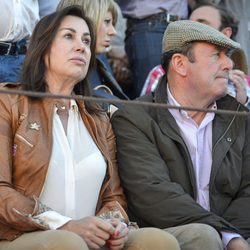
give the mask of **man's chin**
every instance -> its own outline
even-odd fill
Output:
[[[217,100],[227,95],[228,93],[227,92],[227,88],[226,90],[219,93],[218,94],[216,98],[216,100]]]

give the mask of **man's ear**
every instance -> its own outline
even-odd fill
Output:
[[[173,70],[174,70],[179,74],[183,76],[185,76],[187,72],[187,64],[188,58],[182,54],[178,53],[177,53],[173,55],[171,61],[171,65]]]
[[[230,38],[232,35],[232,28],[231,27],[227,27],[221,30],[221,32],[225,35]]]

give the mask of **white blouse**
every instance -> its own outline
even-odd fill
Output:
[[[54,109],[53,126],[53,135],[52,152],[43,191],[40,197],[40,201],[47,206],[53,209],[53,211],[49,211],[39,215],[39,219],[44,219],[51,229],[55,229],[61,226],[71,219],[79,219],[88,216],[94,216],[100,190],[105,176],[107,165],[100,151],[93,140],[80,116],[76,102],[72,100],[69,112],[67,131],[66,135],[60,119],[57,113],[57,108]]]

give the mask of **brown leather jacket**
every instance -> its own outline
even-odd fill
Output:
[[[12,240],[25,232],[40,230],[46,230],[44,226],[35,222],[28,216],[24,216],[16,211],[32,215],[41,213],[41,207],[35,196],[39,199],[45,180],[50,159],[52,143],[52,126],[53,108],[56,100],[51,98],[36,100],[32,100],[25,96],[0,94],[0,196],[0,239]],[[110,123],[109,119],[105,114],[95,115],[90,115],[86,110],[83,102],[77,102],[81,116],[88,130],[107,162],[107,173],[100,193],[96,211],[97,215],[111,210],[115,210],[121,213],[127,222],[127,216],[123,208],[127,208],[123,192],[118,175],[115,154],[115,138]]]

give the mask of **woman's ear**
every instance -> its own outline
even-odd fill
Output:
[[[173,55],[171,61],[171,65],[173,70],[182,76],[185,76],[187,72],[187,64],[188,58],[182,54],[177,53]]]
[[[227,27],[221,30],[221,32],[225,35],[230,38],[232,35],[232,28],[231,27]]]

